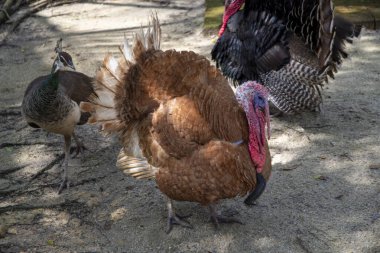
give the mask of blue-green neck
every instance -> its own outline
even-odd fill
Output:
[[[51,74],[47,80],[46,79],[44,86],[43,84],[42,88],[47,88],[49,90],[57,90],[59,85],[59,78],[58,71],[51,73]]]

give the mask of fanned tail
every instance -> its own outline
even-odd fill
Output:
[[[148,27],[147,31],[141,30],[134,35],[133,47],[131,47],[127,39],[124,38],[123,44],[120,48],[120,59],[116,60],[113,56],[109,55],[105,57],[102,65],[96,74],[95,83],[95,94],[89,98],[89,102],[83,102],[79,105],[83,111],[91,113],[91,117],[89,119],[89,123],[101,125],[101,130],[106,133],[119,133],[127,143],[124,143],[124,147],[121,151],[118,157],[117,166],[125,173],[137,178],[154,178],[157,168],[150,165],[144,157],[140,148],[138,133],[134,130],[134,125],[125,118],[125,111],[123,111],[123,98],[129,98],[132,94],[127,94],[126,87],[128,73],[133,65],[136,64],[142,55],[149,50],[159,50],[161,33],[159,22],[156,14],[151,16],[151,22]]]
[[[89,118],[88,122],[93,124],[97,123],[101,125],[101,130],[107,133],[119,132],[121,124],[120,112],[116,98],[117,94],[123,94],[123,83],[124,85],[126,75],[131,67],[141,55],[143,53],[151,49],[159,50],[160,46],[161,32],[157,14],[151,16],[151,22],[147,31],[145,33],[143,29],[134,35],[133,47],[131,47],[127,39],[124,37],[123,45],[119,48],[122,56],[118,61],[112,55],[107,55],[104,59],[102,65],[96,74],[95,82],[94,86],[95,94],[89,98],[89,102],[81,102],[80,107],[82,111],[91,113],[91,117]]]
[[[287,27],[293,31],[299,36],[303,38],[304,43],[318,56],[320,70],[333,78],[344,58],[348,58],[348,54],[345,50],[345,43],[352,43],[354,38],[359,36],[361,30],[361,26],[355,25],[341,17],[335,14],[335,11],[332,0],[316,0],[312,1],[300,0],[292,0],[294,1],[284,0],[289,3],[283,6],[291,8],[289,15],[285,18],[287,21]]]
[[[362,26],[358,25],[355,25],[350,22],[339,16],[335,16],[334,21],[335,28],[336,34],[333,43],[331,52],[332,52],[330,68],[328,75],[334,79],[334,73],[336,73],[338,69],[339,65],[341,65],[344,59],[348,57],[348,53],[345,50],[346,43],[353,43],[353,39],[359,37],[361,32]]]
[[[318,22],[318,33],[316,43],[312,40],[307,41],[313,51],[316,51],[319,61],[319,65],[321,69],[325,69],[327,65],[331,63],[332,49],[333,45],[336,34],[334,23],[334,8],[333,4],[331,0],[319,0],[318,9],[318,13],[315,18]],[[314,33],[311,31],[310,36]],[[315,50],[313,47],[315,43]]]

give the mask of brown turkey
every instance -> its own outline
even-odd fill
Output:
[[[271,173],[271,159],[266,139],[265,126],[269,127],[267,95],[266,88],[254,82],[248,82],[241,85],[237,91],[237,98],[223,75],[204,57],[190,51],[160,50],[160,29],[157,17],[152,17],[153,28],[135,35],[134,44],[131,49],[126,39],[121,49],[122,57],[118,61],[110,56],[106,56],[102,66],[96,76],[95,90],[97,95],[90,98],[90,102],[81,102],[81,109],[92,114],[88,122],[101,124],[102,130],[108,133],[117,133],[120,137],[123,147],[118,157],[117,166],[126,173],[138,178],[154,178],[160,190],[168,199],[168,233],[174,224],[190,227],[189,223],[175,213],[172,204],[172,200],[197,202],[210,208],[211,219],[217,227],[220,222],[240,222],[236,219],[225,217],[216,213],[214,206],[219,200],[249,193],[245,203],[251,205],[260,196]]]
[[[270,90],[269,99],[280,111],[289,114],[304,111],[313,111],[319,109],[322,100],[320,89],[327,80],[328,76],[333,77],[343,59],[348,56],[345,50],[345,42],[352,43],[353,38],[359,35],[361,27],[353,24],[334,14],[333,2],[329,0],[226,0],[222,24],[219,34],[219,38],[212,50],[211,55],[216,64],[235,86],[239,85],[249,80],[257,80]],[[272,64],[272,60],[277,58],[284,59],[284,65]],[[272,43],[266,43],[270,37]],[[245,2],[244,9],[240,9]]]

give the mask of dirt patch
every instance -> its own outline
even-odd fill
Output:
[[[201,34],[205,1],[136,1],[124,1],[104,1],[73,4],[42,11],[24,21],[16,31],[0,49],[0,248],[1,252],[261,252],[380,252],[380,171],[377,166],[380,162],[379,150],[380,116],[380,66],[379,57],[380,32],[364,31],[360,41],[350,48],[351,59],[345,62],[336,78],[324,90],[324,114],[307,114],[272,119],[272,137],[270,141],[274,171],[265,193],[253,208],[246,207],[240,198],[223,201],[220,205],[220,211],[235,213],[246,225],[222,225],[218,232],[208,220],[207,210],[195,203],[175,202],[179,213],[192,214],[189,220],[194,226],[192,230],[175,227],[168,236],[165,232],[167,211],[163,198],[153,181],[139,181],[126,177],[114,165],[120,146],[115,138],[101,136],[94,126],[78,127],[78,133],[90,151],[72,161],[69,168],[73,186],[60,195],[56,194],[59,182],[61,155],[63,151],[63,137],[27,127],[21,116],[19,107],[27,84],[34,78],[50,71],[56,38],[62,37],[65,49],[72,53],[77,69],[92,76],[105,54],[115,52],[124,35],[128,36],[146,22],[151,10],[156,10],[163,26],[163,49],[193,50],[209,57],[213,37],[206,37]]]

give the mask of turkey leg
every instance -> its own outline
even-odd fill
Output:
[[[210,219],[213,223],[214,224],[216,229],[218,229],[220,223],[234,223],[243,224],[239,219],[232,217],[227,217],[217,213],[215,206],[212,204],[211,203],[208,207],[210,212]]]
[[[183,216],[179,216],[179,215],[175,213],[173,206],[172,200],[169,198],[167,198],[167,202],[168,214],[167,228],[166,232],[168,235],[171,231],[173,227],[173,225],[179,225],[183,227],[189,228],[193,228],[193,227],[188,221],[184,220],[192,215]]]

